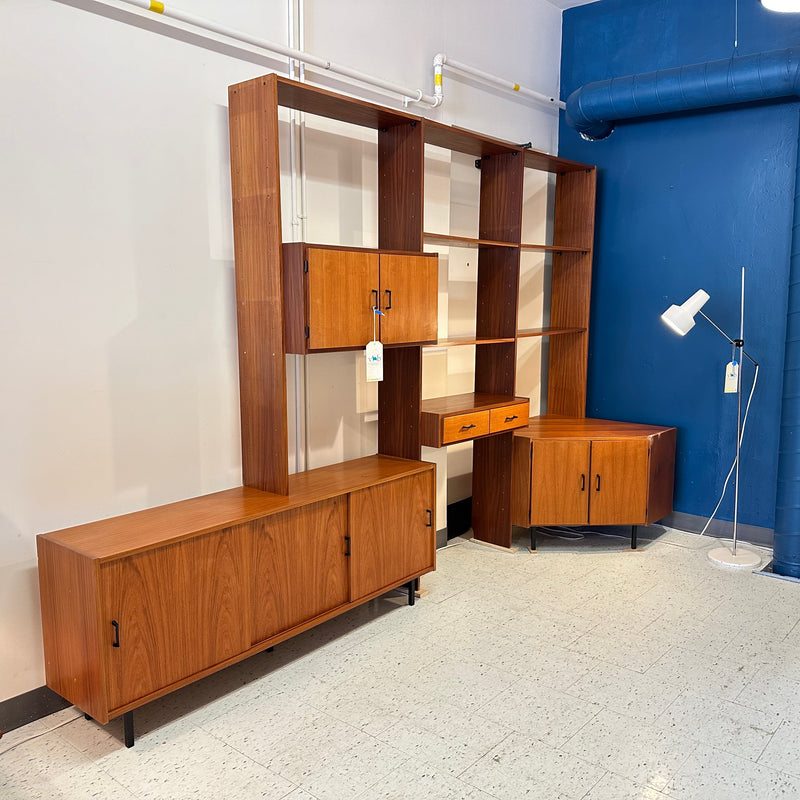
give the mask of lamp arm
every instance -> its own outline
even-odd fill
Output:
[[[734,340],[701,310],[699,310],[699,314],[708,322],[732,344],[740,349],[742,354],[756,367],[758,367],[758,363],[743,349],[743,339]]]

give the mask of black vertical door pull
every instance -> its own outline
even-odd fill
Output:
[[[600,492],[600,474],[596,474],[596,492]]]
[[[111,624],[114,629],[114,639],[112,643],[112,647],[118,648],[120,647],[119,628],[119,624],[116,620],[112,620]]]

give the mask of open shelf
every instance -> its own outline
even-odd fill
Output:
[[[524,243],[519,245],[522,250],[528,250],[544,252],[554,252],[558,253],[563,252],[572,252],[585,254],[591,251],[590,247],[555,245],[531,244]]]
[[[463,346],[485,344],[510,343],[514,341],[514,338],[496,338],[469,336],[456,336],[437,340],[437,342],[423,345],[425,347],[440,347]]]
[[[522,338],[550,336],[579,333],[585,333],[587,329],[578,327],[565,328],[553,327],[542,327],[538,328],[531,328],[517,331],[517,338]]]
[[[519,246],[515,243],[451,235],[425,232],[423,235],[424,242],[428,244],[451,247],[468,247],[472,248],[487,247],[496,247],[515,248]]]

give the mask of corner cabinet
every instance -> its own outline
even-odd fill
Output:
[[[513,523],[524,527],[570,525],[632,525],[632,546],[636,547],[635,526],[652,524],[672,511],[676,431],[672,428],[585,418],[576,419],[545,415],[534,420],[525,428],[514,432],[514,480],[512,497]]]
[[[432,526],[435,474],[433,465],[375,456],[292,476],[290,495],[283,497],[242,487],[43,535],[37,537],[47,685],[101,723],[262,650],[398,586],[408,585],[435,567],[435,534]]]

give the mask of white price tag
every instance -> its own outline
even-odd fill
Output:
[[[383,346],[380,341],[372,340],[366,346],[366,380],[370,382],[383,381]]]
[[[738,389],[739,367],[738,362],[732,361],[727,364],[725,371],[724,393],[736,393]]]

